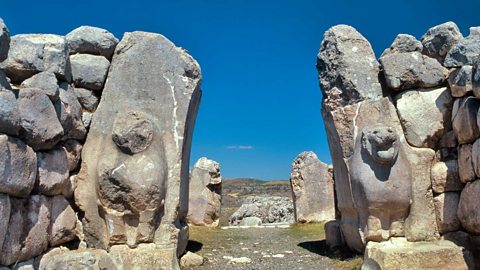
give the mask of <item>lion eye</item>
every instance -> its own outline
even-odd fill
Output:
[[[373,130],[373,134],[376,134],[374,135],[378,134],[378,132],[376,129],[374,132]]]

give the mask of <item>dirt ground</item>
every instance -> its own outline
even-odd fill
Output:
[[[362,257],[344,252],[338,252],[334,253],[328,250],[325,243],[323,224],[306,224],[304,225],[293,225],[288,228],[242,228],[230,229],[195,227],[190,227],[190,240],[187,249],[204,257],[205,261],[203,265],[192,269],[206,270],[211,269],[250,269],[281,270],[340,269],[360,269],[362,262]]]

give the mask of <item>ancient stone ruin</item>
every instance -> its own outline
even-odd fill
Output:
[[[222,185],[222,179],[220,173],[220,165],[215,161],[202,157],[195,164],[190,176],[189,195],[189,205],[187,218],[187,222],[194,225],[214,227],[218,226],[219,222],[221,207]]]
[[[335,219],[335,208],[334,187],[333,172],[331,167],[320,161],[314,152],[303,152],[296,157],[292,164],[292,169],[290,179],[294,207],[295,221],[300,223],[319,222],[325,222]]]
[[[192,133],[201,95],[201,74],[199,65],[185,50],[177,47],[162,35],[143,32],[126,33],[120,42],[108,31],[94,27],[82,26],[63,36],[44,34],[23,34],[10,37],[7,27],[0,19],[0,95],[0,147],[4,153],[0,160],[0,265],[7,266],[19,263],[41,269],[179,269],[177,256],[183,254],[188,238],[188,227],[186,221],[188,204],[189,164]]]
[[[395,262],[408,269],[421,269],[433,265],[456,269],[474,268],[473,255],[479,252],[474,248],[478,243],[480,209],[477,198],[480,191],[476,179],[480,176],[477,164],[480,144],[476,140],[480,137],[478,117],[480,104],[480,32],[478,27],[471,28],[469,36],[463,37],[458,28],[452,21],[430,28],[419,40],[410,35],[400,34],[377,60],[368,41],[352,27],[345,25],[334,26],[326,32],[318,56],[317,67],[323,96],[322,111],[334,167],[335,189],[340,218],[326,226],[328,246],[345,245],[358,252],[365,252],[364,269],[390,269]]]

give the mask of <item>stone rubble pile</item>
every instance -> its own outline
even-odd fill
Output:
[[[190,176],[189,193],[189,208],[187,218],[187,222],[194,225],[214,227],[218,226],[221,208],[222,186],[222,179],[220,173],[220,165],[215,161],[202,157],[195,164]]]
[[[245,199],[241,207],[234,212],[229,218],[229,226],[258,226],[263,224],[280,223],[294,223],[294,212],[293,203],[291,199],[287,197],[275,196],[253,196]]]
[[[323,97],[322,111],[333,161],[337,204],[341,217],[326,226],[328,245],[333,247],[343,244],[358,252],[365,252],[365,269],[387,269],[392,262],[408,265],[413,268],[423,268],[425,261],[436,256],[449,256],[455,260],[441,262],[453,269],[465,269],[474,265],[472,254],[479,258],[475,245],[480,234],[480,206],[478,198],[480,190],[480,164],[480,90],[480,27],[471,27],[469,36],[464,37],[453,21],[430,28],[419,40],[410,35],[400,34],[377,60],[368,41],[352,27],[345,25],[334,26],[326,32],[318,56],[317,66]],[[463,248],[457,248],[439,239],[451,241]],[[390,244],[377,244],[384,241],[390,241]]]
[[[290,177],[290,182],[292,190],[295,219],[295,221],[300,223],[319,222],[325,222],[335,219],[335,203],[334,190],[333,169],[326,164],[320,161],[314,152],[303,152],[297,156],[292,165],[292,169]]]
[[[188,227],[185,221],[188,204],[188,164],[192,133],[201,94],[201,73],[197,62],[183,50],[161,35],[142,32],[126,33],[121,43],[112,33],[96,27],[82,26],[63,36],[47,34],[22,34],[11,36],[4,22],[0,19],[0,148],[3,153],[0,159],[0,266],[24,265],[36,269],[81,269],[85,266],[103,269],[134,269],[146,263],[159,269],[179,269],[177,255],[183,254],[188,238]]]

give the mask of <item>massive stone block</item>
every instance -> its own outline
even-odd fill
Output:
[[[82,220],[86,242],[89,247],[108,249],[113,245],[126,244],[132,248],[142,243],[155,243],[158,249],[163,251],[164,256],[176,257],[177,251],[182,254],[188,238],[188,228],[185,222],[188,204],[189,160],[192,132],[201,95],[200,83],[201,79],[200,69],[196,61],[182,49],[177,47],[162,35],[143,32],[126,33],[122,41],[117,46],[102,97],[91,124],[89,133],[83,149],[81,170],[77,178],[77,188],[75,192],[76,203],[85,214]],[[150,268],[157,268],[157,265],[149,265]]]
[[[107,58],[107,59],[111,59],[116,46],[119,42],[117,38],[111,33],[106,30],[97,27],[87,26],[82,26],[75,29],[66,35],[66,38],[68,45],[71,54],[80,53],[85,53],[97,55],[101,55]]]
[[[292,162],[292,171],[290,177],[290,181],[292,189],[295,214],[295,220],[300,223],[311,222],[324,222],[335,219],[335,206],[334,183],[333,176],[329,169],[328,165],[320,161],[314,152],[303,152]]]
[[[189,189],[189,209],[187,218],[188,223],[196,225],[209,226],[218,226],[221,207],[221,187],[222,179],[220,173],[220,165],[216,162],[203,157],[196,162],[196,163],[191,173]]]

